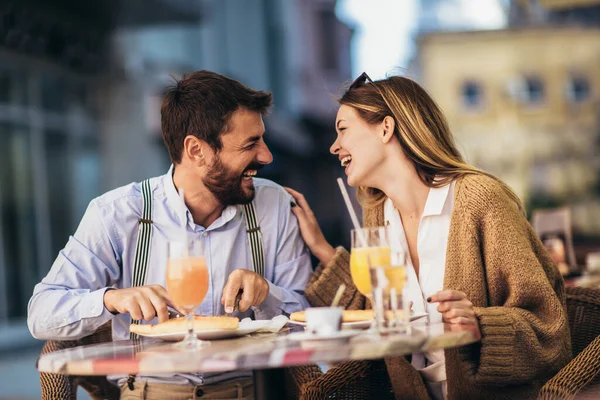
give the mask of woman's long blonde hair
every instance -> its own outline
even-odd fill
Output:
[[[429,187],[440,187],[468,174],[482,174],[497,180],[510,198],[514,201],[521,212],[525,213],[523,204],[513,190],[496,177],[465,162],[457,148],[443,113],[428,93],[419,85],[408,77],[393,76],[386,79],[365,83],[346,91],[338,101],[342,105],[353,107],[365,121],[371,124],[381,123],[387,115],[395,119],[395,132],[406,155],[412,161],[421,180]],[[358,200],[363,207],[370,208],[378,206],[386,199],[386,195],[380,189],[360,186],[358,190]]]

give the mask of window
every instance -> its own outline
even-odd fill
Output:
[[[36,243],[37,216],[35,210],[32,163],[30,161],[31,138],[29,130],[25,127],[10,123],[1,123],[0,128],[0,241],[0,276],[3,280],[0,285],[0,319],[20,318],[26,315],[28,299],[32,292],[33,286],[39,278],[37,270],[39,252]]]
[[[580,103],[584,102],[590,98],[591,90],[590,85],[588,79],[582,76],[575,76],[571,77],[566,86],[566,96],[568,100],[574,103]]]
[[[11,99],[11,79],[9,75],[6,71],[0,71],[0,103],[8,103]]]
[[[61,113],[66,112],[67,108],[67,98],[66,81],[53,74],[44,74],[41,79],[41,102],[42,108],[46,111]]]
[[[550,184],[550,172],[547,163],[536,161],[532,164],[531,171],[531,180],[530,182],[531,192],[536,195],[543,196],[548,196],[548,188]]]
[[[0,70],[0,104],[23,105],[27,104],[27,77],[24,72],[13,70]]]
[[[0,105],[16,111],[3,114],[0,119],[0,325],[13,320],[19,320],[27,315],[27,303],[35,285],[48,271],[59,250],[63,247],[90,199],[97,195],[100,187],[100,172],[98,130],[90,105],[91,81],[66,71],[51,69],[32,61],[25,64],[15,60],[12,68],[0,69]],[[32,111],[40,118],[28,118]]]
[[[463,104],[466,108],[471,109],[481,108],[483,104],[483,90],[481,86],[478,82],[472,81],[466,81],[462,86],[462,91],[461,95]]]
[[[46,163],[47,201],[49,214],[51,235],[50,236],[51,254],[55,256],[66,243],[69,236],[72,232],[73,222],[71,219],[71,189],[70,170],[69,137],[65,132],[52,129],[47,129],[44,135],[44,146]]]
[[[319,12],[319,22],[321,35],[319,39],[320,51],[320,63],[322,69],[329,70],[337,69],[337,57],[338,53],[336,35],[337,18],[334,10],[323,10]]]
[[[524,102],[533,105],[542,103],[544,100],[545,92],[544,85],[541,79],[537,77],[527,77],[524,81],[524,85],[522,94],[522,98]]]

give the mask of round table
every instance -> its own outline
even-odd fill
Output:
[[[380,336],[363,331],[346,342],[306,342],[291,340],[289,335],[304,328],[290,324],[277,333],[260,333],[233,339],[213,340],[210,345],[195,351],[177,349],[173,344],[155,339],[129,340],[70,348],[43,355],[38,359],[37,368],[41,372],[75,375],[110,375],[127,374],[146,375],[170,373],[211,373],[238,370],[254,370],[256,398],[273,398],[282,392],[273,388],[273,380],[264,378],[265,370],[311,364],[331,364],[351,360],[378,359],[471,344],[478,341],[477,331],[468,326],[461,325],[416,323],[412,322],[410,335],[398,334]]]

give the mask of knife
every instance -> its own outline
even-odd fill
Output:
[[[179,318],[183,318],[184,316],[184,314],[180,313],[177,311],[173,310],[169,310],[169,319]]]

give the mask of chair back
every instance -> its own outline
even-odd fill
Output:
[[[573,357],[577,356],[584,348],[600,335],[600,288],[566,287],[567,307],[571,337]]]
[[[119,387],[111,383],[103,376],[76,376],[48,373],[40,373],[41,397],[44,400],[53,400],[57,399],[66,400],[76,399],[78,385],[85,389],[93,399],[118,399],[120,395]],[[42,348],[41,355],[60,350],[77,346],[108,342],[112,341],[112,326],[110,322],[101,327],[93,334],[78,340],[59,341],[55,340],[47,341]]]
[[[534,230],[547,247],[553,247],[552,242],[558,241],[563,246],[564,258],[564,262],[570,267],[570,273],[577,272],[577,264],[573,245],[572,230],[572,221],[570,208],[566,207],[557,207],[559,208],[541,209],[537,209],[532,212],[531,223]]]

